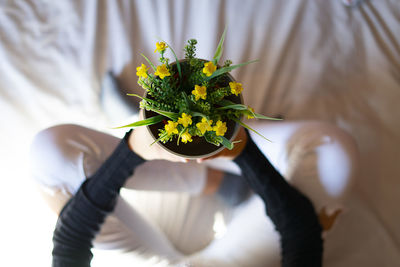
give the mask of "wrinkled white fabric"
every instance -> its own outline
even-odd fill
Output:
[[[214,218],[213,214],[217,211],[222,212],[222,207],[214,197],[199,197],[206,183],[207,166],[192,162],[187,164],[164,161],[159,160],[146,162],[135,169],[134,173],[124,186],[126,195],[131,198],[136,196],[136,190],[155,192],[145,194],[143,200],[134,200],[135,206],[139,206],[139,212],[123,198],[119,199],[113,214],[102,227],[102,232],[95,241],[98,248],[140,252],[167,258],[171,260],[178,259],[183,256],[182,252],[191,253],[204,247],[213,238],[214,232],[212,226]],[[111,154],[120,141],[116,137],[76,125],[59,125],[41,131],[35,138],[32,144],[30,154],[33,178],[47,191],[60,191],[68,197],[76,193],[83,181],[92,175]],[[179,203],[190,206],[189,210],[175,206],[172,210],[167,208],[169,204],[163,204],[164,201],[175,205]],[[190,238],[178,234],[187,227]],[[153,212],[162,215],[155,219],[148,217]],[[149,208],[155,202],[159,207]],[[163,209],[170,215],[163,214]],[[176,248],[181,249],[180,253]],[[167,200],[172,198],[176,200]]]
[[[235,63],[259,59],[257,63],[235,70],[233,76],[244,85],[244,101],[261,113],[272,116],[282,114],[287,121],[313,119],[330,122],[348,131],[355,139],[360,152],[360,172],[351,196],[350,209],[343,217],[330,234],[330,242],[325,245],[325,266],[390,266],[400,261],[400,213],[396,203],[400,203],[399,185],[400,167],[396,160],[399,156],[400,138],[399,112],[400,34],[399,20],[400,8],[398,0],[364,0],[353,6],[345,6],[341,0],[309,0],[287,1],[260,0],[152,1],[62,1],[34,0],[20,1],[0,0],[0,112],[2,119],[0,145],[3,178],[0,195],[3,203],[13,203],[3,208],[4,214],[12,215],[13,220],[3,221],[0,235],[9,243],[3,261],[18,259],[23,267],[33,263],[28,259],[38,258],[37,266],[49,266],[49,243],[37,243],[42,240],[50,240],[53,217],[44,209],[44,205],[32,189],[34,185],[29,179],[27,154],[29,145],[35,133],[46,127],[62,123],[76,123],[120,136],[122,132],[109,129],[119,123],[110,120],[105,112],[100,83],[105,72],[112,71],[117,76],[123,96],[126,92],[143,93],[136,83],[135,68],[143,62],[140,52],[145,54],[155,61],[154,44],[160,37],[172,45],[180,58],[184,42],[190,38],[198,38],[198,57],[211,58],[220,36],[226,24],[228,28],[223,59],[230,58]],[[26,257],[19,257],[20,243],[27,244]],[[33,217],[28,228],[23,222],[24,214]],[[122,121],[132,114],[124,114]]]
[[[227,266],[231,265],[244,266],[261,266],[279,263],[279,240],[270,221],[265,214],[264,205],[257,196],[252,196],[250,200],[237,208],[225,206],[215,195],[207,196],[198,196],[206,184],[207,165],[229,171],[229,161],[217,160],[206,164],[188,163],[175,163],[158,160],[146,162],[136,168],[133,176],[127,180],[114,212],[107,220],[95,241],[96,248],[126,251],[147,258],[154,256],[171,261],[185,261],[207,266],[208,261],[216,261]],[[294,123],[279,122],[275,123],[251,123],[251,127],[259,133],[270,136],[272,142],[267,142],[257,134],[251,133],[252,137],[267,157],[290,182],[310,198],[319,213],[324,207],[330,214],[337,209],[345,210],[347,197],[352,185],[358,160],[358,154],[355,145],[349,135],[332,125],[314,122],[298,122]],[[107,158],[119,142],[116,137],[76,125],[68,124],[51,127],[38,133],[32,144],[30,154],[33,178],[48,192],[59,191],[68,197],[74,194],[86,178],[91,176]],[[270,253],[263,253],[268,248]]]

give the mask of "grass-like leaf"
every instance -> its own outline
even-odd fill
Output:
[[[152,68],[155,72],[156,70],[156,68],[152,62],[143,54],[141,54],[149,64]]]
[[[217,139],[219,140],[215,141],[214,140],[209,137],[211,136],[205,135],[204,136],[205,140],[210,143],[217,146],[220,146],[221,142],[222,144],[222,139],[218,139],[220,138]]]
[[[221,68],[216,70],[211,76],[205,78],[206,81],[208,81],[218,76],[222,75],[231,71],[237,68],[253,63],[258,61],[259,60],[254,60],[252,61],[251,61],[239,64],[226,67]]]
[[[209,119],[209,117],[202,113],[198,112],[193,112],[191,113],[193,117],[202,117],[207,119],[208,121]]]
[[[162,115],[171,119],[175,121],[178,119],[179,115],[178,113],[171,112],[158,109],[152,108],[149,107],[150,110]],[[136,94],[126,94],[129,96],[134,96],[146,101],[150,102],[151,103],[157,103],[157,102],[148,98],[146,98]]]
[[[265,116],[264,115],[253,112],[252,112],[255,118],[260,119],[276,120],[278,121],[283,119],[280,118],[276,118]]]
[[[113,128],[113,129],[128,128],[128,127],[131,128],[142,126],[152,125],[160,122],[164,120],[165,117],[161,115],[156,115],[158,116],[151,117],[147,119],[142,120],[126,125],[118,127]]]
[[[233,142],[230,141],[226,138],[222,136],[221,137],[221,144],[225,147],[230,150],[232,150],[234,146]]]
[[[180,84],[182,80],[182,78],[181,68],[179,60],[176,55],[176,54],[173,49],[169,44],[165,42],[173,54],[176,62],[178,72],[180,79]]]
[[[179,132],[177,140],[177,144],[179,147],[179,143],[182,135],[187,129],[187,127],[185,127]]]
[[[222,55],[223,51],[223,46],[226,33],[227,29],[227,26],[226,26],[223,33],[221,37],[215,53],[213,58],[213,62],[216,66],[217,65]]]
[[[179,114],[177,113],[161,110],[159,109],[151,108],[150,110],[155,112],[159,114],[169,118],[174,121],[178,120],[179,116]]]
[[[241,104],[237,104],[229,100],[224,99],[217,103],[223,107],[216,108],[218,109],[221,110],[227,109],[242,110],[248,110],[248,107],[245,105]]]
[[[252,131],[260,136],[264,139],[270,142],[272,141],[270,140],[269,139],[265,137],[261,134],[246,124],[237,119],[233,119],[234,121],[238,123],[245,128],[251,131]]]
[[[186,93],[182,91],[181,94],[184,100],[185,100],[186,106],[190,109],[192,109],[193,106],[192,101],[191,101]]]
[[[129,96],[134,96],[146,101],[153,104],[157,104],[157,101],[144,97],[141,96],[136,94],[126,94]]]
[[[249,108],[248,106],[240,104],[236,104],[233,102],[229,100],[224,99],[217,103],[223,107],[216,108],[220,110],[228,109],[241,110],[247,110],[252,115],[256,118],[259,119],[278,120],[283,120],[279,118],[275,118],[262,115],[263,114],[256,113]]]
[[[160,141],[162,139],[168,135],[169,134],[165,133],[162,135],[152,143],[149,145],[151,146],[156,143]],[[161,116],[160,114],[159,116]]]

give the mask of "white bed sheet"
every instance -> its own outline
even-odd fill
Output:
[[[171,44],[181,58],[184,42],[190,38],[198,38],[198,57],[210,58],[226,23],[228,27],[224,56],[238,63],[259,58],[258,63],[234,71],[234,76],[245,86],[244,101],[257,110],[272,116],[282,115],[288,120],[318,119],[331,122],[346,130],[355,138],[361,153],[361,166],[354,192],[349,202],[349,208],[331,233],[324,254],[325,266],[394,266],[400,262],[400,174],[399,153],[400,141],[400,12],[400,0],[378,0],[362,1],[360,5],[352,8],[346,7],[339,0],[231,1],[160,1],[93,1],[69,1],[29,0],[25,1],[0,1],[0,140],[1,152],[0,157],[2,174],[0,191],[3,215],[0,229],[2,238],[0,266],[46,266],[50,263],[51,233],[56,218],[46,208],[29,177],[27,153],[31,139],[37,131],[51,125],[67,122],[82,124],[119,135],[108,128],[116,123],[104,110],[100,83],[105,72],[112,71],[117,77],[123,91],[142,92],[136,83],[135,67],[143,61],[139,53],[147,54],[155,61],[154,44],[160,38]],[[121,121],[128,115],[121,113]]]

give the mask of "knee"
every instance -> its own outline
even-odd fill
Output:
[[[63,173],[63,167],[68,166],[67,162],[70,157],[71,159],[71,150],[68,146],[68,135],[77,130],[81,126],[70,124],[62,124],[45,129],[36,134],[30,146],[29,159],[30,161],[32,178],[40,185],[47,187],[53,187],[58,186],[60,182],[60,178]]]
[[[293,183],[304,189],[310,197],[316,196],[316,202],[320,202],[319,204],[324,205],[330,202],[341,202],[348,194],[354,181],[358,165],[358,150],[355,141],[348,133],[334,125],[317,122],[304,125],[304,127],[300,127],[290,139],[287,145],[287,153],[291,172],[290,175]]]
[[[70,124],[61,124],[44,129],[37,133],[33,139],[30,148],[30,158],[33,163],[39,163],[45,161],[47,166],[49,161],[55,152],[59,152],[63,150],[64,143],[68,134],[73,132],[76,128],[81,126]]]
[[[315,152],[317,155],[317,168],[320,179],[329,194],[333,196],[339,196],[346,193],[351,188],[356,174],[359,162],[357,146],[354,139],[346,132],[338,127],[330,126],[325,126],[327,129],[321,133],[321,137],[325,142],[315,147]]]

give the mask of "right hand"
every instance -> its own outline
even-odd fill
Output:
[[[128,141],[130,149],[145,160],[166,160],[174,162],[188,162],[188,159],[183,158],[173,154],[164,149],[159,143],[152,144],[154,141],[153,137],[150,134],[146,126],[141,126],[134,129],[130,136]],[[139,119],[143,119],[143,109],[139,114]]]

